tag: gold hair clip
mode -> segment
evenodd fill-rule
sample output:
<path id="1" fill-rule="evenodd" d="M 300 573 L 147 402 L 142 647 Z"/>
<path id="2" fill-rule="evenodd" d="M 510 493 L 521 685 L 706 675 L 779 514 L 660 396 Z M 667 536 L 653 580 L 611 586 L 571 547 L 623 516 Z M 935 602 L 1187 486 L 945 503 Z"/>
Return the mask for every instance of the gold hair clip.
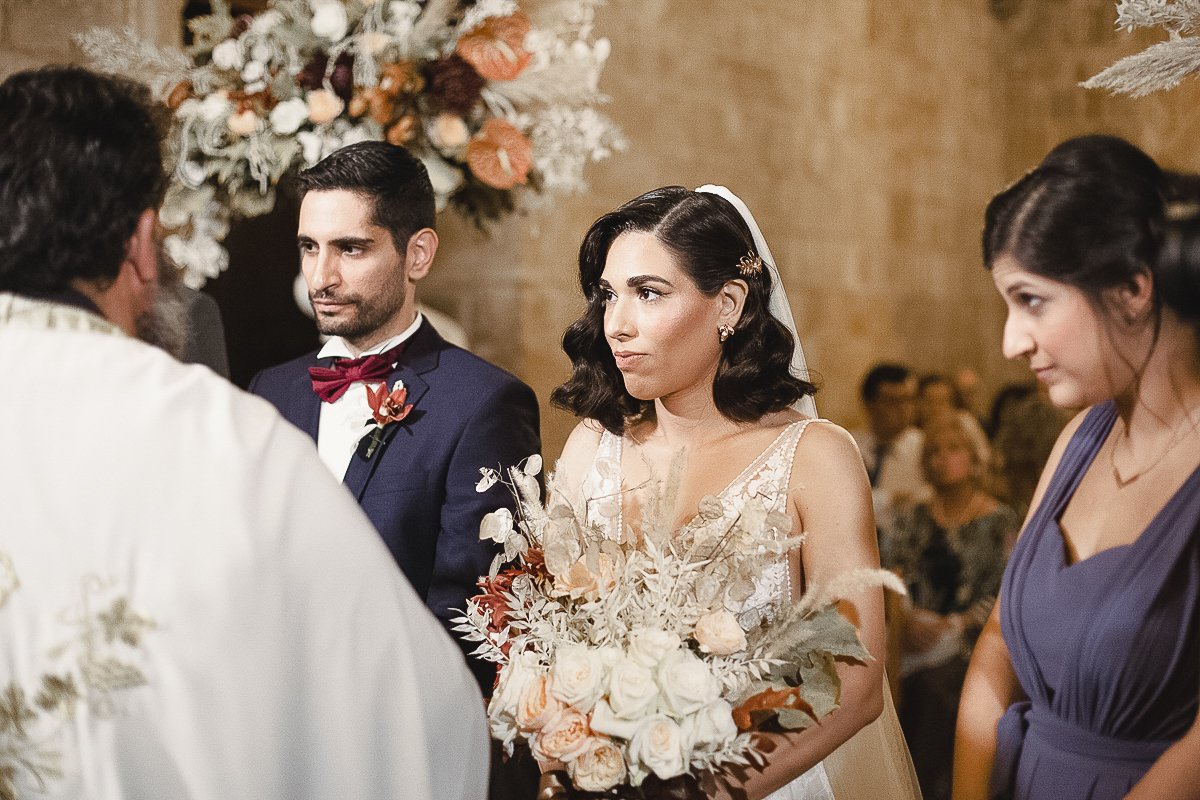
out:
<path id="1" fill-rule="evenodd" d="M 744 277 L 754 277 L 760 274 L 762 270 L 763 264 L 761 257 L 749 251 L 747 254 L 742 256 L 737 263 L 738 270 Z"/>

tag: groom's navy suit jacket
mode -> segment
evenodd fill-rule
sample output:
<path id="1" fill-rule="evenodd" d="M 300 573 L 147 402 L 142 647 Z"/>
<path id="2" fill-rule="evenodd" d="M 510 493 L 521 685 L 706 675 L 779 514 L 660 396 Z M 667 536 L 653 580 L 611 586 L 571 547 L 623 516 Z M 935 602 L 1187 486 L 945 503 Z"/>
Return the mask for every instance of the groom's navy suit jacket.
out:
<path id="1" fill-rule="evenodd" d="M 533 391 L 516 377 L 445 341 L 426 320 L 409 340 L 400 363 L 386 381 L 389 388 L 402 379 L 413 408 L 407 417 L 384 428 L 384 440 L 369 460 L 362 445 L 352 457 L 344 479 L 418 594 L 449 630 L 449 620 L 465 607 L 465 599 L 477 593 L 476 581 L 488 571 L 495 549 L 478 535 L 482 516 L 502 506 L 514 506 L 509 492 L 499 484 L 480 494 L 476 489 L 481 467 L 507 468 L 540 451 L 538 405 Z M 333 363 L 331 358 L 318 360 L 315 353 L 257 373 L 248 389 L 274 404 L 284 417 L 316 440 L 321 402 L 311 388 L 308 367 Z M 467 658 L 485 693 L 490 693 L 496 666 Z M 466 653 L 476 645 L 465 645 L 451 633 Z M 360 384 L 349 391 L 365 391 Z"/>

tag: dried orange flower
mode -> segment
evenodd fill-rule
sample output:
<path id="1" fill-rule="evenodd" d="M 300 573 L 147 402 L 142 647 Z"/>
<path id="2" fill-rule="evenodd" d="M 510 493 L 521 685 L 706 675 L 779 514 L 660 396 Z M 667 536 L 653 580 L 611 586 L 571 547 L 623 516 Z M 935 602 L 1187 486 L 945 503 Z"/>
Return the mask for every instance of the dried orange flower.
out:
<path id="1" fill-rule="evenodd" d="M 417 94 L 424 86 L 424 81 L 412 61 L 401 61 L 386 64 L 382 67 L 379 84 L 379 88 L 393 99 L 401 94 Z"/>
<path id="2" fill-rule="evenodd" d="M 173 111 L 177 109 L 191 94 L 192 88 L 191 82 L 187 80 L 183 80 L 176 85 L 170 93 L 166 102 L 168 108 Z"/>
<path id="3" fill-rule="evenodd" d="M 456 44 L 456 52 L 473 67 L 484 79 L 500 81 L 513 80 L 524 70 L 532 58 L 532 54 L 524 49 L 523 44 L 532 27 L 529 21 L 521 12 L 505 17 L 492 17 L 462 36 Z"/>
<path id="4" fill-rule="evenodd" d="M 527 138 L 512 124 L 500 118 L 492 118 L 487 120 L 468 146 L 467 160 L 471 171 L 484 183 L 496 189 L 512 189 L 516 184 L 525 184 L 532 164 L 532 148 Z"/>
<path id="5" fill-rule="evenodd" d="M 410 114 L 401 117 L 396 123 L 388 128 L 386 132 L 386 140 L 393 145 L 402 146 L 406 144 L 414 138 L 416 127 L 416 118 Z"/>

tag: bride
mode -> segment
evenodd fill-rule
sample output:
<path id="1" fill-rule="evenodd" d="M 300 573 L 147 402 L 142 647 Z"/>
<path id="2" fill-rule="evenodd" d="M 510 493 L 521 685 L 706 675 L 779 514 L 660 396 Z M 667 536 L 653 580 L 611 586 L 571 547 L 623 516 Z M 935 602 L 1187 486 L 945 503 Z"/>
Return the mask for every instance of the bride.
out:
<path id="1" fill-rule="evenodd" d="M 695 191 L 672 186 L 648 192 L 595 221 L 584 239 L 579 256 L 580 280 L 587 303 L 585 314 L 568 328 L 562 344 L 573 365 L 572 377 L 552 394 L 552 401 L 583 419 L 569 438 L 558 465 L 559 485 L 587 499 L 620 493 L 623 508 L 617 518 L 596 516 L 597 524 L 623 526 L 639 518 L 639 487 L 664 478 L 676 457 L 684 458 L 676 517 L 682 527 L 708 494 L 735 499 L 759 495 L 788 513 L 807 539 L 760 582 L 754 595 L 737 610 L 748 625 L 746 612 L 761 609 L 767 616 L 814 584 L 821 584 L 848 570 L 879 567 L 869 485 L 856 445 L 844 429 L 816 417 L 803 356 L 779 276 L 755 222 L 743 203 L 725 188 L 708 186 Z M 762 734 L 773 738 L 766 768 L 732 772 L 722 778 L 754 800 L 844 800 L 848 798 L 920 798 L 886 687 L 883 667 L 884 620 L 881 590 L 870 589 L 853 598 L 853 618 L 874 660 L 864 665 L 838 664 L 842 687 L 839 708 L 817 725 L 800 732 Z"/>

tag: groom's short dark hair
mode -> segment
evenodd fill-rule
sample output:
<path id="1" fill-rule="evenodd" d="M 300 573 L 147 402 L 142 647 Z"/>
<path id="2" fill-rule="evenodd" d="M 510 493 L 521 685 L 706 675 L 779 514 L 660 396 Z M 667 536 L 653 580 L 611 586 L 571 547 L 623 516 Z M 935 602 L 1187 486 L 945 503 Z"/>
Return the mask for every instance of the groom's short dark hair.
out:
<path id="1" fill-rule="evenodd" d="M 0 290 L 29 294 L 54 293 L 67 288 L 73 280 L 108 282 L 116 278 L 141 213 L 160 205 L 167 185 L 161 151 L 161 119 L 152 105 L 150 91 L 139 83 L 78 68 L 60 66 L 15 73 L 0 86 Z"/>
<path id="2" fill-rule="evenodd" d="M 435 198 L 427 171 L 422 161 L 406 149 L 383 141 L 363 141 L 343 147 L 299 174 L 298 187 L 301 199 L 310 191 L 350 191 L 370 200 L 372 207 L 372 223 L 389 231 L 398 250 L 404 252 L 410 237 L 423 228 L 435 229 L 436 215 Z"/>

